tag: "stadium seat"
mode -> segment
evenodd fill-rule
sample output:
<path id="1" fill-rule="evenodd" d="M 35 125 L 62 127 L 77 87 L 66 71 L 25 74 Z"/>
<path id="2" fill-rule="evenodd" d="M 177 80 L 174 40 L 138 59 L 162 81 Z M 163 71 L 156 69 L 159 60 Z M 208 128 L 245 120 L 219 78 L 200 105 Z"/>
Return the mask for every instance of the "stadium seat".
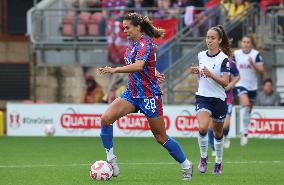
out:
<path id="1" fill-rule="evenodd" d="M 103 18 L 103 14 L 99 12 L 92 14 L 90 20 L 89 24 L 88 25 L 88 35 L 93 36 L 97 36 L 99 33 L 99 24 L 102 20 Z"/>
<path id="2" fill-rule="evenodd" d="M 62 35 L 65 36 L 70 36 L 74 35 L 73 30 L 73 21 L 75 14 L 76 13 L 72 11 L 68 11 L 66 15 L 63 18 L 62 31 Z"/>
<path id="3" fill-rule="evenodd" d="M 86 36 L 87 34 L 87 25 L 90 23 L 91 13 L 85 12 L 81 12 L 79 15 L 78 23 L 77 28 L 77 32 L 79 36 Z"/>

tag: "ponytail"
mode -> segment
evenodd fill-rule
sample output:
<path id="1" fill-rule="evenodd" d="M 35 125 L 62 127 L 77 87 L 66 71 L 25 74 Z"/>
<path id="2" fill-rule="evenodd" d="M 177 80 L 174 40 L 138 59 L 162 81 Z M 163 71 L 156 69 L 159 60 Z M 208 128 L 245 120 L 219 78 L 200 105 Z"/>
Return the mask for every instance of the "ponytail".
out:
<path id="1" fill-rule="evenodd" d="M 148 35 L 150 37 L 159 38 L 164 36 L 165 32 L 165 30 L 163 29 L 157 28 L 155 27 L 147 16 L 143 16 L 142 19 L 141 27 L 141 31 Z"/>
<path id="2" fill-rule="evenodd" d="M 218 25 L 218 26 L 210 28 L 211 29 L 217 32 L 222 41 L 221 40 L 220 46 L 221 50 L 230 58 L 232 57 L 232 53 L 231 46 L 229 39 L 224 29 L 221 25 Z"/>
<path id="3" fill-rule="evenodd" d="M 130 13 L 126 15 L 123 20 L 130 20 L 132 25 L 136 26 L 140 25 L 141 29 L 141 32 L 143 32 L 149 36 L 150 37 L 159 38 L 164 36 L 166 30 L 158 28 L 155 27 L 147 16 L 142 16 L 136 13 Z"/>

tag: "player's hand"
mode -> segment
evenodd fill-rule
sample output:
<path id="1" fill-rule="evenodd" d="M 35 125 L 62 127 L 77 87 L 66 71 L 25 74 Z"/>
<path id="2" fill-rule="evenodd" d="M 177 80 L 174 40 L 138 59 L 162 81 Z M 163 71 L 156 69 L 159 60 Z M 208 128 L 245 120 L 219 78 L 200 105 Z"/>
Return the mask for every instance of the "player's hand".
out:
<path id="1" fill-rule="evenodd" d="M 202 74 L 206 77 L 212 77 L 212 73 L 204 66 L 204 67 L 201 71 Z"/>
<path id="2" fill-rule="evenodd" d="M 229 83 L 227 87 L 226 86 L 225 90 L 228 91 L 232 89 L 232 85 Z"/>
<path id="3" fill-rule="evenodd" d="M 192 64 L 190 70 L 192 71 L 189 71 L 193 74 L 199 74 L 199 70 L 197 66 L 193 63 Z"/>
<path id="4" fill-rule="evenodd" d="M 253 60 L 252 57 L 249 57 L 248 60 L 250 65 L 253 66 L 254 66 Z"/>
<path id="5" fill-rule="evenodd" d="M 160 74 L 157 70 L 156 73 L 157 74 L 155 74 L 157 78 L 157 80 L 160 84 L 161 83 L 165 81 L 165 75 L 161 73 Z"/>
<path id="6" fill-rule="evenodd" d="M 115 73 L 115 68 L 113 68 L 106 66 L 107 67 L 98 68 L 97 71 L 98 71 L 102 74 L 113 73 Z"/>

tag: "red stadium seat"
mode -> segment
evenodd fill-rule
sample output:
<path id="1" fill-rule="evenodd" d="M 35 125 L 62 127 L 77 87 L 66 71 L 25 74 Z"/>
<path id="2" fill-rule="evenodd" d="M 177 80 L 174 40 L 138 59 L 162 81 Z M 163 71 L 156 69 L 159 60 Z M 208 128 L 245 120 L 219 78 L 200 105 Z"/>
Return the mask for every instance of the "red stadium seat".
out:
<path id="1" fill-rule="evenodd" d="M 76 13 L 72 11 L 68 11 L 66 15 L 63 18 L 62 31 L 62 35 L 65 36 L 72 36 L 74 34 L 73 31 L 73 22 L 75 14 Z"/>
<path id="2" fill-rule="evenodd" d="M 66 12 L 68 13 L 63 17 L 63 23 L 65 24 L 69 24 L 67 23 L 72 24 L 75 13 L 76 12 L 70 11 Z"/>
<path id="3" fill-rule="evenodd" d="M 73 27 L 72 24 L 63 24 L 62 31 L 63 36 L 70 36 L 74 35 L 73 31 Z"/>
<path id="4" fill-rule="evenodd" d="M 77 28 L 77 34 L 80 36 L 86 36 L 87 34 L 87 25 L 90 23 L 91 13 L 85 12 L 81 12 L 79 16 L 79 18 Z"/>
<path id="5" fill-rule="evenodd" d="M 93 36 L 97 36 L 99 33 L 99 24 L 102 20 L 103 18 L 103 14 L 99 12 L 97 13 L 95 13 L 91 15 L 90 22 L 88 25 L 88 35 Z"/>

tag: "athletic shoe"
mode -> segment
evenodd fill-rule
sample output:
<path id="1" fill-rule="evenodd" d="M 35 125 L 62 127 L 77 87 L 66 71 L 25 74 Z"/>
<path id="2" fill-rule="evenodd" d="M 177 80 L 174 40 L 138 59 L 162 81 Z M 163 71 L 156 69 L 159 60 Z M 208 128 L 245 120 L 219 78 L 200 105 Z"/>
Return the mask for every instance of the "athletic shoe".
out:
<path id="1" fill-rule="evenodd" d="M 117 158 L 116 157 L 114 158 L 109 161 L 108 161 L 111 165 L 113 169 L 113 177 L 117 177 L 118 176 L 120 172 L 117 162 Z"/>
<path id="2" fill-rule="evenodd" d="M 228 149 L 230 146 L 230 139 L 227 137 L 225 137 L 224 140 L 224 148 Z"/>
<path id="3" fill-rule="evenodd" d="M 222 172 L 222 163 L 215 163 L 212 174 L 215 175 L 220 175 Z"/>
<path id="4" fill-rule="evenodd" d="M 207 169 L 207 165 L 208 155 L 206 158 L 202 158 L 201 156 L 199 163 L 198 168 L 201 173 L 205 173 Z"/>
<path id="5" fill-rule="evenodd" d="M 241 136 L 240 145 L 243 146 L 247 145 L 248 141 L 248 136 L 244 135 Z"/>
<path id="6" fill-rule="evenodd" d="M 212 150 L 211 156 L 215 157 L 216 156 L 216 152 Z"/>
<path id="7" fill-rule="evenodd" d="M 190 181 L 192 179 L 193 171 L 193 167 L 192 162 L 190 162 L 191 166 L 189 169 L 184 169 L 182 170 L 183 174 L 183 176 L 182 180 L 184 180 L 187 181 L 185 180 Z"/>

